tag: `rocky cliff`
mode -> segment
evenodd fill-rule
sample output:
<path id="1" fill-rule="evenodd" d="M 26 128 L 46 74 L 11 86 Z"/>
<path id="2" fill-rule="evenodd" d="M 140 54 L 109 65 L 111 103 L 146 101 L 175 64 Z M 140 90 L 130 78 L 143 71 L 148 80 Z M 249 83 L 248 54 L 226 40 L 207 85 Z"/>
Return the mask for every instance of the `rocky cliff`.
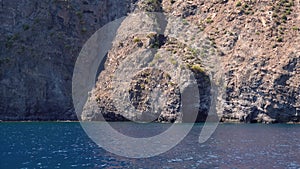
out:
<path id="1" fill-rule="evenodd" d="M 75 119 L 71 96 L 71 78 L 75 61 L 83 44 L 88 37 L 103 25 L 130 12 L 163 12 L 169 24 L 163 25 L 152 18 L 144 18 L 146 23 L 129 21 L 123 27 L 107 56 L 103 71 L 99 75 L 97 83 L 89 99 L 97 102 L 95 111 L 89 111 L 89 104 L 80 117 L 85 120 L 97 120 L 99 112 L 103 114 L 106 120 L 153 120 L 164 122 L 189 121 L 180 113 L 182 97 L 180 93 L 180 79 L 188 79 L 180 76 L 181 71 L 188 70 L 195 77 L 200 96 L 197 114 L 197 121 L 204 121 L 210 108 L 212 68 L 218 68 L 221 72 L 224 82 L 225 94 L 221 99 L 224 110 L 218 113 L 223 121 L 252 122 L 280 122 L 299 121 L 300 109 L 300 52 L 298 48 L 300 41 L 300 28 L 299 1 L 292 0 L 268 1 L 236 1 L 216 0 L 212 1 L 200 0 L 185 1 L 181 0 L 141 0 L 136 2 L 130 1 L 66 1 L 45 2 L 35 1 L 1 1 L 1 30 L 0 81 L 1 85 L 0 118 L 4 120 L 31 120 L 44 119 L 50 120 Z M 118 70 L 124 70 L 124 63 L 131 63 L 130 67 L 141 68 L 135 73 L 127 72 L 131 79 L 125 87 L 114 84 Z M 113 101 L 116 94 L 130 97 L 130 103 L 139 113 L 134 115 L 121 111 L 123 107 Z M 156 97 L 151 95 L 152 90 L 157 90 L 161 92 L 164 99 L 154 102 Z M 157 112 L 153 111 L 156 107 L 153 103 L 162 103 L 161 109 Z M 153 66 L 175 71 L 166 72 L 151 68 Z M 163 36 L 156 28 L 164 28 Z M 141 53 L 146 49 L 150 49 L 151 53 Z M 138 29 L 146 29 L 142 33 L 138 33 Z M 217 57 L 219 62 L 210 62 Z M 123 87 L 124 91 L 115 90 Z M 147 60 L 147 64 L 143 64 L 143 60 Z"/>
<path id="2" fill-rule="evenodd" d="M 73 106 L 71 94 L 71 83 L 73 70 L 76 59 L 85 41 L 98 29 L 110 21 L 126 15 L 131 10 L 133 2 L 130 0 L 116 0 L 112 1 L 108 0 L 94 1 L 46 0 L 48 1 L 30 0 L 21 1 L 15 0 L 1 0 L 0 13 L 0 20 L 1 24 L 0 29 L 1 34 L 0 39 L 0 120 L 73 120 L 77 119 Z"/>

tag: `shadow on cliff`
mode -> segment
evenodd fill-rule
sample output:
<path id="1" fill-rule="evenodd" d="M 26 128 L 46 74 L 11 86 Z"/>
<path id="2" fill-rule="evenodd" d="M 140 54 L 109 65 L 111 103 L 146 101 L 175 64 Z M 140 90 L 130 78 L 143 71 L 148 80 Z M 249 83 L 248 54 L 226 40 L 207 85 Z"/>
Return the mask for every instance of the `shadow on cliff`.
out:
<path id="1" fill-rule="evenodd" d="M 195 93 L 195 91 L 192 86 L 185 88 L 181 95 L 182 108 L 183 116 L 182 121 L 183 123 L 200 122 L 205 122 L 207 118 L 211 103 L 211 95 L 210 91 L 211 87 L 211 82 L 209 77 L 206 72 L 202 71 L 192 70 L 194 74 L 194 76 L 197 82 L 197 86 L 199 94 Z"/>

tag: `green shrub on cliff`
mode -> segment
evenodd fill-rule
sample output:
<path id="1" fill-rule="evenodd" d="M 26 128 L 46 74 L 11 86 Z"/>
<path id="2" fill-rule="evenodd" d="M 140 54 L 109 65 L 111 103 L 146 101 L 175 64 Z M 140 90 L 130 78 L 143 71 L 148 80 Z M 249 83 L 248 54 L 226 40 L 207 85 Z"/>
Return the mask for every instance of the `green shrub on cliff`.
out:
<path id="1" fill-rule="evenodd" d="M 30 26 L 26 24 L 25 25 L 24 23 L 23 28 L 24 31 L 29 30 Z"/>
<path id="2" fill-rule="evenodd" d="M 138 43 L 141 42 L 141 39 L 137 37 L 136 36 L 133 40 L 134 43 Z"/>
<path id="3" fill-rule="evenodd" d="M 199 64 L 195 64 L 191 66 L 191 70 L 195 72 L 199 72 L 200 73 L 205 72 L 205 71 Z"/>
<path id="4" fill-rule="evenodd" d="M 160 0 L 144 0 L 141 5 L 140 7 L 142 7 L 140 8 L 148 12 L 160 12 L 162 11 L 161 2 Z"/>

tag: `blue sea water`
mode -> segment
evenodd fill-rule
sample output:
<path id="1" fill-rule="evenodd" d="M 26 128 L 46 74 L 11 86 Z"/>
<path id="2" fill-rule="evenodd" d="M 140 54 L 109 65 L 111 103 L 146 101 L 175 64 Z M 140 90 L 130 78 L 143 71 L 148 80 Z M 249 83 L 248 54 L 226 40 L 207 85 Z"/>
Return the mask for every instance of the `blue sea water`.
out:
<path id="1" fill-rule="evenodd" d="M 95 144 L 84 132 L 79 123 L 75 122 L 66 123 L 60 122 L 18 122 L 14 123 L 0 123 L 0 169 L 21 168 L 60 168 L 64 169 L 73 168 L 163 168 L 226 168 L 281 168 L 300 169 L 300 125 L 275 124 L 271 125 L 257 124 L 220 124 L 215 132 L 209 140 L 202 144 L 198 144 L 198 138 L 203 124 L 196 124 L 188 135 L 182 142 L 172 149 L 165 153 L 154 157 L 143 159 L 134 159 L 121 157 L 110 153 Z M 170 124 L 139 124 L 138 123 L 113 123 L 114 128 L 120 130 L 125 134 L 137 137 L 145 137 L 154 135 L 168 128 Z"/>

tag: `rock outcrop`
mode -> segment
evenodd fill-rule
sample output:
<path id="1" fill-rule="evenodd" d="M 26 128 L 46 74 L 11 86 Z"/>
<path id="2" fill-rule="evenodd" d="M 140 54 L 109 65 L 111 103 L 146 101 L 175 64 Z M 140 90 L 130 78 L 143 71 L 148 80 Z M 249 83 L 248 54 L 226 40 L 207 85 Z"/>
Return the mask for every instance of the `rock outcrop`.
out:
<path id="1" fill-rule="evenodd" d="M 187 115 L 180 112 L 182 97 L 182 92 L 187 92 L 187 89 L 193 87 L 193 78 L 197 84 L 194 93 L 191 92 L 188 97 L 195 97 L 196 103 L 190 103 L 190 110 L 197 105 L 198 107 L 194 113 L 196 121 L 204 121 L 207 115 L 210 102 L 210 86 L 209 73 L 204 68 L 200 56 L 201 51 L 207 55 L 216 56 L 216 51 L 215 47 L 206 36 L 198 32 L 197 27 L 184 24 L 181 19 L 175 18 L 169 18 L 160 13 L 142 13 L 138 10 L 144 8 L 138 7 L 137 13 L 126 18 L 121 25 L 114 41 L 112 49 L 108 53 L 104 68 L 101 72 L 95 89 L 90 96 L 96 99 L 99 107 L 97 111 L 92 111 L 88 108 L 95 103 L 87 103 L 85 110 L 81 116 L 82 120 L 101 120 L 98 114 L 102 113 L 105 119 L 109 121 L 114 121 L 117 114 L 118 120 L 123 120 L 128 119 L 136 121 L 181 122 L 193 122 Z M 188 112 L 188 106 L 185 106 L 186 112 Z M 183 37 L 189 37 L 184 40 Z"/>
<path id="2" fill-rule="evenodd" d="M 97 105 L 87 104 L 83 113 L 80 117 L 84 120 L 97 120 L 99 112 L 103 114 L 105 119 L 110 121 L 131 119 L 136 120 L 153 120 L 161 122 L 185 122 L 184 115 L 179 113 L 181 108 L 180 77 L 177 73 L 185 69 L 190 71 L 196 79 L 200 97 L 198 107 L 197 121 L 204 121 L 210 108 L 211 98 L 211 80 L 214 68 L 218 67 L 224 80 L 225 95 L 221 99 L 224 110 L 218 112 L 222 122 L 260 122 L 264 123 L 285 122 L 300 122 L 300 51 L 298 47 L 300 42 L 300 6 L 299 1 L 291 0 L 269 1 L 261 0 L 253 1 L 199 0 L 169 0 L 105 1 L 58 1 L 54 0 L 49 2 L 33 1 L 16 1 L 2 1 L 1 13 L 0 62 L 0 120 L 59 120 L 76 119 L 71 98 L 71 82 L 73 67 L 82 45 L 89 36 L 103 25 L 130 12 L 164 12 L 168 24 L 162 25 L 151 18 L 146 19 L 147 25 L 140 22 L 133 22 L 122 27 L 107 57 L 105 68 L 99 75 L 95 89 L 91 93 L 89 100 L 96 101 Z M 139 113 L 134 115 L 120 111 L 125 106 L 114 102 L 116 93 L 130 98 L 129 102 Z M 139 69 L 134 73 L 129 70 L 123 74 L 131 76 L 123 91 L 118 90 L 123 87 L 113 83 L 120 78 L 120 70 L 127 66 Z M 150 95 L 152 90 L 159 90 L 164 97 L 158 102 L 152 101 L 158 97 Z M 160 113 L 154 111 L 161 102 Z M 218 58 L 219 65 L 214 65 L 213 59 Z M 162 34 L 157 28 L 166 29 Z M 143 33 L 139 33 L 138 29 L 144 29 Z M 163 71 L 163 68 L 175 71 Z M 154 66 L 162 69 L 153 69 Z M 153 51 L 147 53 L 143 50 Z M 147 64 L 141 63 L 145 60 Z"/>

